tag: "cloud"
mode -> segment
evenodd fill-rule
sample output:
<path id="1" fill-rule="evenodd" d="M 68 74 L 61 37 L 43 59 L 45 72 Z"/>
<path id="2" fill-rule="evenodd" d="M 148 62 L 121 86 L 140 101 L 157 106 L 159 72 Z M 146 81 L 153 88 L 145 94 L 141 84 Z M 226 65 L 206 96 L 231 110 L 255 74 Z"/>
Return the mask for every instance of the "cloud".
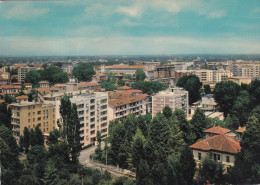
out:
<path id="1" fill-rule="evenodd" d="M 117 12 L 122 13 L 128 16 L 137 18 L 142 16 L 143 14 L 151 9 L 154 10 L 166 11 L 173 14 L 177 14 L 181 12 L 195 12 L 201 15 L 206 15 L 210 18 L 219 18 L 225 16 L 225 11 L 223 10 L 215 10 L 216 8 L 216 4 L 211 2 L 213 2 L 214 1 L 202 0 L 137 0 L 133 1 L 132 5 L 126 6 L 119 6 L 116 10 Z"/>
<path id="2" fill-rule="evenodd" d="M 226 16 L 226 12 L 224 10 L 220 10 L 218 11 L 214 11 L 209 13 L 207 17 L 212 19 L 219 18 Z"/>
<path id="3" fill-rule="evenodd" d="M 13 7 L 9 8 L 4 15 L 5 18 L 10 19 L 25 20 L 29 19 L 33 19 L 37 17 L 39 17 L 50 12 L 51 11 L 47 8 L 40 8 L 34 7 L 29 3 L 21 3 L 23 4 L 18 4 Z"/>
<path id="4" fill-rule="evenodd" d="M 259 47 L 260 39 L 242 39 L 237 37 L 215 38 L 202 38 L 180 37 L 150 37 L 152 36 L 143 37 L 111 36 L 113 37 L 82 37 L 60 38 L 51 38 L 47 37 L 43 38 L 21 37 L 1 37 L 0 49 L 1 48 L 0 55 L 99 55 L 140 54 L 194 54 L 198 53 L 213 54 L 236 54 L 259 53 L 260 45 Z"/>

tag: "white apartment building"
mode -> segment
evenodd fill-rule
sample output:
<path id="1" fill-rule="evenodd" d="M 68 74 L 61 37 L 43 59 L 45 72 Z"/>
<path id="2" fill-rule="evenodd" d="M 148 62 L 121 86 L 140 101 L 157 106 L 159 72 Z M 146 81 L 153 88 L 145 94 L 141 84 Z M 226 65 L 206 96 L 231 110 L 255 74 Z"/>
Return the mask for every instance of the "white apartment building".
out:
<path id="1" fill-rule="evenodd" d="M 189 103 L 188 96 L 188 92 L 181 88 L 170 88 L 168 89 L 160 92 L 152 96 L 152 116 L 154 117 L 157 113 L 162 111 L 165 106 L 169 106 L 172 110 L 173 111 L 175 111 L 175 109 L 181 109 L 184 111 L 186 115 L 188 115 Z"/>
<path id="2" fill-rule="evenodd" d="M 218 83 L 222 81 L 226 81 L 231 77 L 233 76 L 233 73 L 228 70 L 223 70 L 224 69 L 220 70 L 214 70 L 213 73 L 213 83 Z"/>
<path id="3" fill-rule="evenodd" d="M 195 71 L 195 75 L 199 77 L 199 78 L 202 83 L 206 83 L 213 82 L 213 72 L 212 70 L 202 69 L 201 70 L 197 70 Z"/>
<path id="4" fill-rule="evenodd" d="M 41 68 L 33 67 L 26 66 L 28 67 L 22 67 L 18 68 L 18 82 L 22 82 L 26 76 L 26 72 L 27 73 L 32 70 L 38 70 Z"/>
<path id="5" fill-rule="evenodd" d="M 232 71 L 234 76 L 252 77 L 259 77 L 260 75 L 260 64 L 235 64 L 231 66 L 230 65 L 231 71 Z"/>
<path id="6" fill-rule="evenodd" d="M 71 102 L 76 104 L 77 108 L 78 115 L 80 122 L 80 131 L 81 143 L 85 146 L 92 143 L 96 141 L 96 137 L 97 131 L 101 131 L 101 137 L 103 138 L 108 136 L 108 93 L 104 92 L 96 92 L 92 93 L 89 93 L 77 95 L 70 98 Z"/>

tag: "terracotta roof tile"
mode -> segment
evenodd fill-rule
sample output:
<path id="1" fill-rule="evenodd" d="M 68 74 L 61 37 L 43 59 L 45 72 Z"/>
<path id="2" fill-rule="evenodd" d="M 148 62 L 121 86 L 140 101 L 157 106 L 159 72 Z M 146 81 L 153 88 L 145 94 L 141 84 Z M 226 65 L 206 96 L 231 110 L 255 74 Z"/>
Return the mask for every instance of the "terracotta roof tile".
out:
<path id="1" fill-rule="evenodd" d="M 16 96 L 16 100 L 25 99 L 29 99 L 28 96 L 24 95 L 22 95 L 17 97 Z"/>
<path id="2" fill-rule="evenodd" d="M 133 96 L 125 98 L 115 100 L 111 100 L 109 101 L 109 105 L 114 106 L 112 107 L 116 107 L 128 104 L 142 100 L 146 99 L 148 95 L 146 94 L 141 94 L 139 95 Z"/>
<path id="3" fill-rule="evenodd" d="M 190 146 L 190 148 L 195 149 L 207 151 L 216 151 L 228 153 L 235 154 L 241 151 L 241 148 L 239 142 L 233 138 L 229 136 L 225 135 L 215 135 L 217 136 L 210 137 L 194 144 Z"/>
<path id="4" fill-rule="evenodd" d="M 4 101 L 4 100 L 0 100 L 0 104 L 6 101 Z"/>
<path id="5" fill-rule="evenodd" d="M 142 65 L 135 65 L 131 66 L 127 65 L 115 65 L 111 66 L 107 66 L 104 68 L 109 69 L 144 69 L 144 66 Z"/>
<path id="6" fill-rule="evenodd" d="M 224 128 L 223 128 L 219 126 L 215 126 L 215 127 L 210 128 L 204 131 L 205 133 L 209 133 L 220 134 L 218 135 L 222 134 L 225 134 L 229 132 L 231 132 L 231 130 Z"/>
<path id="7" fill-rule="evenodd" d="M 118 87 L 118 90 L 128 90 L 132 89 L 128 86 L 121 86 L 123 87 Z"/>
<path id="8" fill-rule="evenodd" d="M 49 84 L 49 82 L 47 81 L 41 81 L 38 83 L 43 84 Z"/>
<path id="9" fill-rule="evenodd" d="M 235 131 L 238 133 L 244 133 L 244 132 L 246 129 L 245 125 L 244 127 L 240 128 Z"/>

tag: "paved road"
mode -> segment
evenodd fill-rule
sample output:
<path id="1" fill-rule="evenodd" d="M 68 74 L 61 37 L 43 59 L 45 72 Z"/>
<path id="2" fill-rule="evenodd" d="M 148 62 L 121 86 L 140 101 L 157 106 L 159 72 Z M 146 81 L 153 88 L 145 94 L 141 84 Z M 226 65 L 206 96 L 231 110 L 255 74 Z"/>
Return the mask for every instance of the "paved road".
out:
<path id="1" fill-rule="evenodd" d="M 131 172 L 128 170 L 121 169 L 115 166 L 109 165 L 107 166 L 103 164 L 91 160 L 90 157 L 91 154 L 94 154 L 94 152 L 97 147 L 98 146 L 93 146 L 91 147 L 81 151 L 80 153 L 79 160 L 80 164 L 81 164 L 90 168 L 98 169 L 102 171 L 108 170 L 112 175 L 114 177 L 116 177 L 126 175 L 132 177 L 133 177 L 136 175 L 132 172 Z M 102 150 L 104 147 L 104 143 L 102 143 L 101 146 Z"/>

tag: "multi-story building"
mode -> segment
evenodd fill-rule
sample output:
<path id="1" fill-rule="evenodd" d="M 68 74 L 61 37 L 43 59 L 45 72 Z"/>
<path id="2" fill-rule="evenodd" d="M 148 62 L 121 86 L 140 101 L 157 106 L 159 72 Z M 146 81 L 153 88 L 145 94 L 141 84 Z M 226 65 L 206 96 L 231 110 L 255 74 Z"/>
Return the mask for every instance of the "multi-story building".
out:
<path id="1" fill-rule="evenodd" d="M 118 73 L 127 74 L 134 75 L 136 71 L 136 70 L 141 69 L 139 70 L 144 70 L 145 66 L 143 65 L 132 65 L 134 66 L 126 65 L 115 65 L 111 66 L 105 66 L 106 73 Z"/>
<path id="2" fill-rule="evenodd" d="M 251 77 L 260 77 L 260 64 L 234 64 L 230 66 L 231 73 L 232 72 L 233 72 L 233 76 L 238 77 L 236 76 Z"/>
<path id="3" fill-rule="evenodd" d="M 152 116 L 154 117 L 157 113 L 162 111 L 165 106 L 169 106 L 173 111 L 176 109 L 181 109 L 186 113 L 184 114 L 188 115 L 189 104 L 188 95 L 188 91 L 186 91 L 181 88 L 170 88 L 168 89 L 160 92 L 152 96 Z"/>
<path id="4" fill-rule="evenodd" d="M 195 72 L 196 76 L 198 76 L 201 82 L 204 83 L 209 83 L 213 82 L 213 72 L 212 70 L 202 69 L 200 70 L 196 70 Z"/>
<path id="5" fill-rule="evenodd" d="M 109 121 L 117 119 L 124 119 L 127 115 L 132 114 L 137 115 L 135 116 L 141 115 L 145 115 L 146 113 L 146 100 L 148 95 L 146 94 L 138 94 L 134 95 L 126 94 L 122 93 L 122 96 L 119 96 L 111 95 L 114 96 L 112 100 L 109 100 L 108 111 L 109 115 L 108 113 L 109 118 L 108 119 Z"/>
<path id="6" fill-rule="evenodd" d="M 218 83 L 222 81 L 226 81 L 231 77 L 233 76 L 233 73 L 228 70 L 223 70 L 223 69 L 221 70 L 213 70 L 213 83 Z"/>
<path id="7" fill-rule="evenodd" d="M 25 76 L 26 78 L 26 73 L 27 73 L 32 70 L 37 70 L 37 68 L 36 67 L 32 67 L 26 66 L 28 67 L 22 67 L 18 68 L 18 82 L 20 82 L 24 81 Z"/>
<path id="8" fill-rule="evenodd" d="M 156 66 L 154 72 L 154 78 L 158 79 L 162 79 L 167 78 L 167 79 L 172 78 L 175 76 L 175 69 L 174 65 L 159 65 L 161 66 Z"/>
<path id="9" fill-rule="evenodd" d="M 96 92 L 94 93 L 89 93 L 81 94 L 74 96 L 70 98 L 71 102 L 76 104 L 77 108 L 78 115 L 80 122 L 80 134 L 81 144 L 83 144 L 83 146 L 90 144 L 96 141 L 96 137 L 97 131 L 100 131 L 102 139 L 103 138 L 108 136 L 108 125 L 109 127 L 108 120 L 108 93 L 104 92 Z"/>
<path id="10" fill-rule="evenodd" d="M 23 134 L 24 127 L 27 127 L 29 129 L 34 129 L 38 124 L 43 132 L 44 133 L 48 133 L 52 131 L 57 128 L 55 110 L 55 106 L 51 104 L 46 104 L 35 102 L 28 102 L 28 97 L 26 96 L 20 96 L 15 98 L 19 102 L 17 103 L 13 103 L 9 105 L 12 111 L 12 118 L 11 123 L 13 127 L 12 129 L 14 137 L 18 140 L 20 135 L 24 135 Z"/>

